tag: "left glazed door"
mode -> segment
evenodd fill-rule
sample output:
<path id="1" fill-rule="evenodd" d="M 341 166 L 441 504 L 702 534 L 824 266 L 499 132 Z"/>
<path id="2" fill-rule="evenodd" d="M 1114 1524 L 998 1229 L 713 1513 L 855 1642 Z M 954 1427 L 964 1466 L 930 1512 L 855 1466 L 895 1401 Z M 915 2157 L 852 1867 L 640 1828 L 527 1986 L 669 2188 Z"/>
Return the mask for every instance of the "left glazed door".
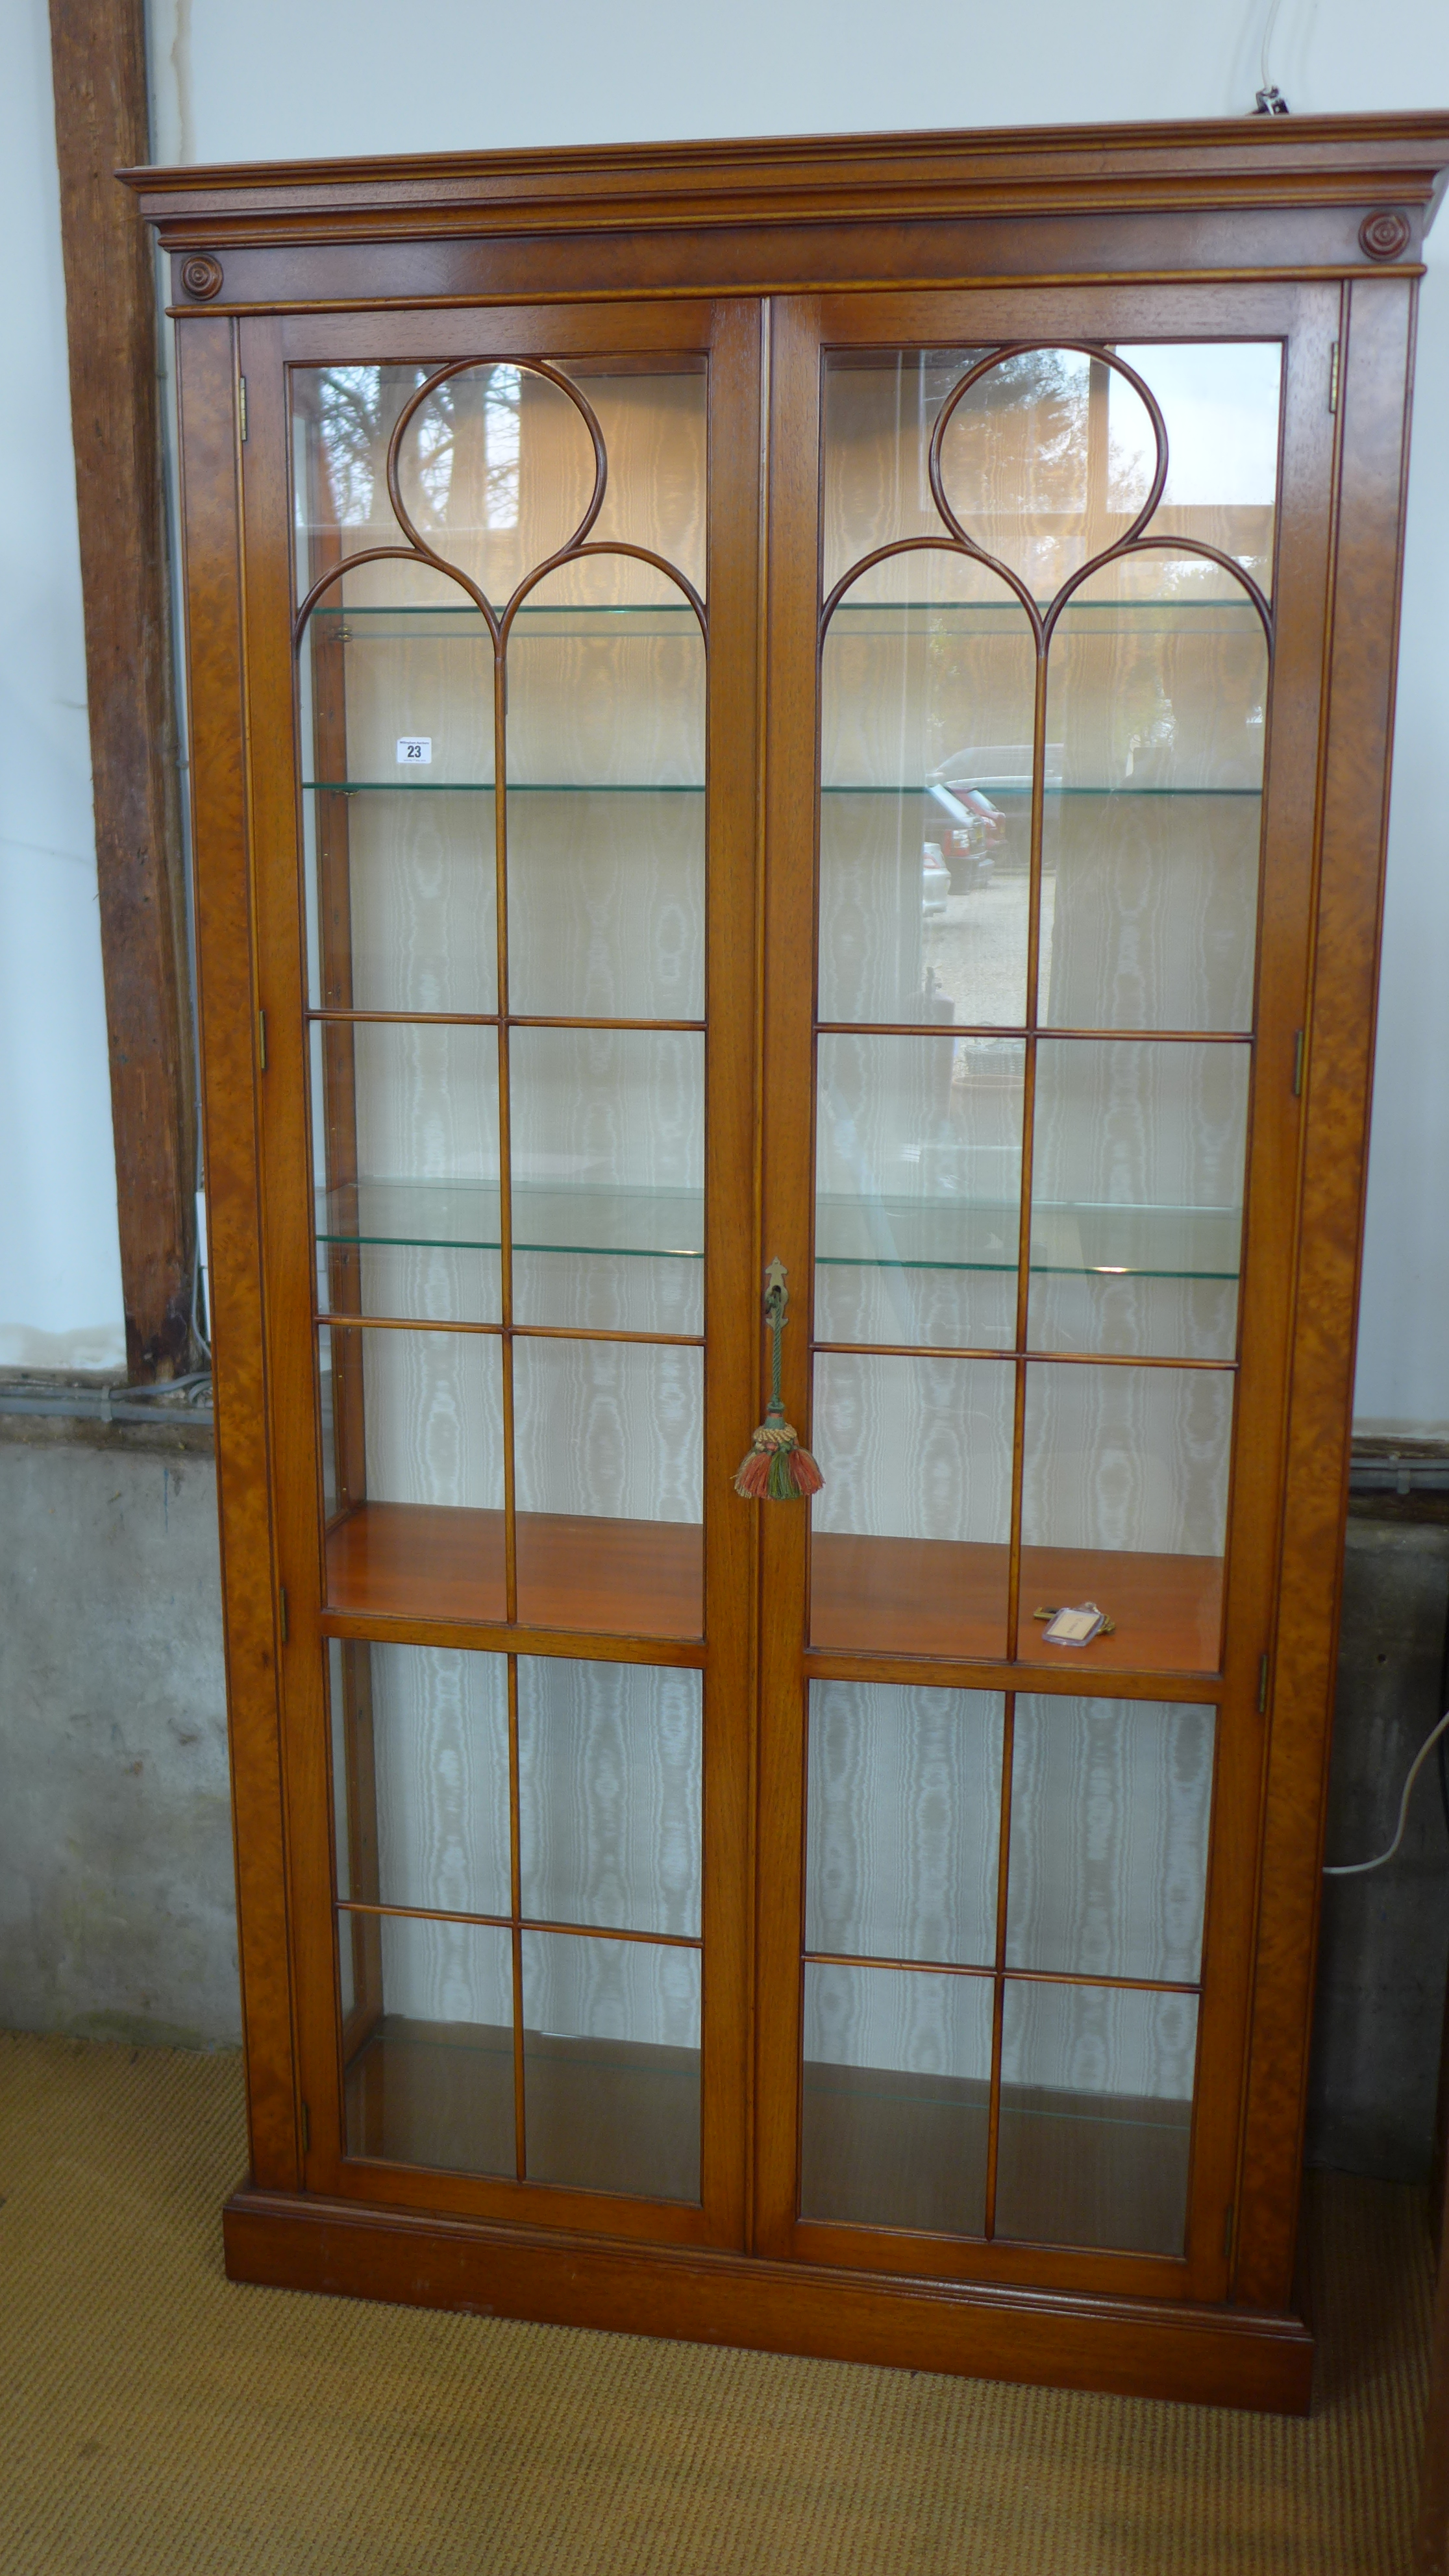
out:
<path id="1" fill-rule="evenodd" d="M 743 2241 L 746 1859 L 753 1524 L 728 1487 L 755 1413 L 757 1251 L 752 1223 L 759 315 L 735 303 L 335 317 L 242 325 L 247 648 L 269 1328 L 294 1976 L 309 2189 L 694 2243 Z"/>

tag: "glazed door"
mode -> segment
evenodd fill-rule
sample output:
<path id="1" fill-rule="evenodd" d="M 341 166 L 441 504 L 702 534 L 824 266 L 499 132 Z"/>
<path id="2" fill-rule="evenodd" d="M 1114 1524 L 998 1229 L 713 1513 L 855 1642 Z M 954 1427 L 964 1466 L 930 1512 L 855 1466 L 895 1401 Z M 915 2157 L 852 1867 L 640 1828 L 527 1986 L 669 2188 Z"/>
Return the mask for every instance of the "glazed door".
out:
<path id="1" fill-rule="evenodd" d="M 728 1483 L 753 1398 L 752 1125 L 758 310 L 680 305 L 246 324 L 248 610 L 273 1239 L 266 1244 L 287 1644 L 285 1741 L 310 2188 L 686 2241 L 740 2241 L 744 2174 L 744 1801 L 751 1651 L 750 1526 Z"/>
<path id="2" fill-rule="evenodd" d="M 1331 293 L 1133 293 L 841 299 L 775 311 L 765 1244 L 790 1270 L 787 1401 L 825 1477 L 812 1505 L 765 1508 L 764 2064 L 782 2114 L 760 2148 L 761 2243 L 823 2261 L 1218 2297 L 1230 2284 L 1289 1287 L 1286 1258 L 1311 883 L 1317 671 L 1329 502 Z"/>

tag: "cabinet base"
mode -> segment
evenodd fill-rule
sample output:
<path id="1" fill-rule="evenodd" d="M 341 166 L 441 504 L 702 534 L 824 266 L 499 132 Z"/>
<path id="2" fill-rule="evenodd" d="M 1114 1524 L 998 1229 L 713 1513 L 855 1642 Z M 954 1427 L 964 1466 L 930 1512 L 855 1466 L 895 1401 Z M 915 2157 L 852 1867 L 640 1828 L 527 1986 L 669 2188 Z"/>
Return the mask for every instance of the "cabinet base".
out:
<path id="1" fill-rule="evenodd" d="M 1293 2314 L 868 2275 L 690 2248 L 652 2247 L 268 2191 L 244 2184 L 225 2207 L 223 2225 L 227 2274 L 232 2280 L 494 2316 L 1004 2380 L 1291 2414 L 1307 2412 L 1314 2339 Z"/>

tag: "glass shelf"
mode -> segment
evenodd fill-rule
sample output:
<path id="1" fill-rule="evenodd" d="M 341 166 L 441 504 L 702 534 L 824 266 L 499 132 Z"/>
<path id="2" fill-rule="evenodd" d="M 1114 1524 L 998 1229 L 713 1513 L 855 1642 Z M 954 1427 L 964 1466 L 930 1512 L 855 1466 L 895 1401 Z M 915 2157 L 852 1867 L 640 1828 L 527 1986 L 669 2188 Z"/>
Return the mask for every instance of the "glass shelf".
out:
<path id="1" fill-rule="evenodd" d="M 1237 1210 L 1039 1202 L 1033 1214 L 1032 1273 L 1232 1280 L 1238 1276 L 1242 1213 Z M 1015 1202 L 878 1197 L 818 1203 L 816 1260 L 821 1266 L 1014 1273 L 1018 1255 L 1018 1210 Z M 702 1260 L 703 1201 L 692 1193 L 514 1184 L 513 1249 L 646 1259 Z M 317 1240 L 333 1246 L 495 1250 L 500 1245 L 497 1183 L 375 1180 L 317 1193 Z"/>
<path id="2" fill-rule="evenodd" d="M 1202 621 L 1217 618 L 1218 630 L 1209 624 L 1206 631 L 1241 632 L 1247 619 L 1255 633 L 1261 634 L 1257 609 L 1245 591 L 1237 597 L 1218 594 L 1193 598 L 1072 599 L 1058 622 L 1057 633 L 1080 631 L 1079 621 L 1087 617 L 1097 622 L 1108 619 L 1131 632 L 1152 634 L 1175 632 L 1181 619 L 1191 618 L 1195 632 L 1202 631 Z M 830 623 L 844 616 L 854 621 L 879 620 L 878 633 L 894 643 L 900 642 L 902 617 L 930 618 L 937 630 L 965 634 L 987 630 L 1024 613 L 1014 599 L 998 601 L 949 601 L 883 600 L 838 603 Z M 853 635 L 860 635 L 860 625 L 853 623 Z"/>
<path id="3" fill-rule="evenodd" d="M 512 1190 L 513 1250 L 700 1262 L 703 1257 L 703 1198 L 686 1191 L 572 1188 L 515 1183 Z M 372 1179 L 317 1193 L 316 1230 L 319 1242 L 335 1246 L 496 1251 L 500 1241 L 498 1182 L 443 1182 Z"/>
<path id="4" fill-rule="evenodd" d="M 604 621 L 659 621 L 664 628 L 680 618 L 697 625 L 696 612 L 687 601 L 675 603 L 553 604 L 521 607 L 514 615 L 514 626 L 559 628 L 578 620 L 587 628 Z M 459 621 L 482 625 L 481 612 L 472 606 L 397 605 L 316 607 L 311 618 L 335 626 L 369 620 L 368 640 L 376 640 L 386 622 L 425 621 L 449 633 Z M 1070 614 L 1142 616 L 1154 612 L 1200 616 L 1217 611 L 1238 618 L 1246 611 L 1256 617 L 1256 610 L 1245 592 L 1241 598 L 1221 595 L 1175 598 L 1143 597 L 1073 600 Z M 1015 600 L 903 600 L 840 601 L 832 617 L 898 617 L 903 613 L 938 616 L 946 614 L 997 619 L 1021 614 Z M 1243 566 L 1254 577 L 1267 566 Z"/>
<path id="5" fill-rule="evenodd" d="M 1033 1211 L 1030 1268 L 1034 1275 L 1085 1275 L 1232 1281 L 1238 1277 L 1242 1222 L 1240 1210 L 1038 1202 Z M 976 1271 L 1014 1274 L 1018 1265 L 1018 1203 L 879 1196 L 865 1199 L 821 1199 L 817 1204 L 816 1263 L 821 1266 L 895 1270 Z"/>
<path id="6" fill-rule="evenodd" d="M 318 608 L 311 613 L 314 621 L 324 622 L 331 640 L 372 644 L 437 638 L 476 644 L 487 630 L 480 611 L 472 606 L 401 605 Z M 678 631 L 681 620 L 698 635 L 697 613 L 688 602 L 646 604 L 559 604 L 520 608 L 512 625 L 522 640 L 548 640 L 571 633 L 597 634 L 599 629 L 625 621 L 629 640 Z"/>
<path id="7" fill-rule="evenodd" d="M 1132 785 L 1066 786 L 1048 782 L 1045 793 L 1050 802 L 1071 798 L 1246 798 L 1262 800 L 1258 787 L 1215 786 L 1182 788 L 1138 787 Z M 410 778 L 406 781 L 303 779 L 303 791 L 343 794 L 375 793 L 398 794 L 494 794 L 495 781 L 421 781 Z M 507 793 L 638 795 L 704 795 L 704 783 L 516 781 L 510 778 Z M 898 783 L 823 784 L 821 794 L 835 796 L 924 796 L 930 793 L 928 781 Z M 977 783 L 995 799 L 1030 800 L 1030 784 L 999 782 L 985 772 Z"/>
<path id="8" fill-rule="evenodd" d="M 1044 789 L 1046 801 L 1053 804 L 1072 798 L 1138 798 L 1196 799 L 1245 798 L 1261 801 L 1262 791 L 1258 786 L 1220 786 L 1170 787 L 1138 786 L 1129 782 L 1089 786 L 1065 785 L 1049 778 Z M 823 796 L 929 796 L 933 782 L 925 779 L 901 783 L 823 783 L 820 791 Z M 970 784 L 989 794 L 993 802 L 1015 799 L 1028 802 L 1032 791 L 1027 779 L 999 780 L 985 769 L 978 775 L 970 773 Z M 949 784 L 958 789 L 969 776 L 965 770 L 958 770 Z"/>
<path id="9" fill-rule="evenodd" d="M 495 781 L 420 781 L 410 778 L 406 782 L 303 779 L 303 790 L 337 794 L 495 794 Z M 510 796 L 523 793 L 617 795 L 704 795 L 704 783 L 514 781 L 510 778 L 506 790 Z"/>

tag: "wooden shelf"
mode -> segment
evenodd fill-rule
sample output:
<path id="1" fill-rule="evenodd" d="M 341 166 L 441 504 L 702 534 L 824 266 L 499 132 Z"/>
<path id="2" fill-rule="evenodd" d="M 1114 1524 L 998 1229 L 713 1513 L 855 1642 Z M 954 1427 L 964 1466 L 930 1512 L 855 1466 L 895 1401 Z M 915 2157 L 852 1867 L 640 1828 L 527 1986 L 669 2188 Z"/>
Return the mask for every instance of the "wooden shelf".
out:
<path id="1" fill-rule="evenodd" d="M 520 1624 L 606 1634 L 692 1640 L 703 1634 L 703 1532 L 700 1524 L 521 1513 L 517 1516 L 517 1611 Z M 503 1512 L 374 1502 L 361 1504 L 329 1531 L 326 1544 L 327 1607 L 366 1617 L 501 1623 L 506 1617 Z"/>
<path id="2" fill-rule="evenodd" d="M 1016 1658 L 1028 1664 L 1079 1665 L 1084 1675 L 1104 1667 L 1142 1671 L 1216 1671 L 1219 1659 L 1223 1560 L 1214 1557 L 1026 1547 L 1022 1553 L 1021 1612 Z M 1007 1659 L 1006 1623 L 1009 1553 L 1005 1546 L 819 1533 L 812 1537 L 811 1647 L 823 1652 L 855 1651 L 932 1658 Z M 1047 1645 L 1033 1609 L 1094 1600 L 1115 1620 L 1115 1631 L 1077 1653 Z"/>
<path id="3" fill-rule="evenodd" d="M 1023 1550 L 1018 1661 L 1060 1670 L 1071 1660 L 1086 1674 L 1099 1669 L 1214 1672 L 1218 1667 L 1223 1566 L 1217 1557 L 1031 1548 Z M 812 1538 L 811 1646 L 818 1651 L 876 1653 L 927 1659 L 1009 1660 L 1005 1629 L 1008 1564 L 1007 1547 L 819 1533 Z M 519 1513 L 517 1520 L 518 1622 L 533 1627 L 689 1641 L 703 1635 L 703 1550 L 700 1524 Z M 359 1617 L 501 1625 L 506 1617 L 502 1511 L 367 1502 L 332 1527 L 327 1538 L 327 1607 Z M 1095 1599 L 1115 1621 L 1115 1630 L 1077 1655 L 1046 1645 L 1034 1608 Z"/>

